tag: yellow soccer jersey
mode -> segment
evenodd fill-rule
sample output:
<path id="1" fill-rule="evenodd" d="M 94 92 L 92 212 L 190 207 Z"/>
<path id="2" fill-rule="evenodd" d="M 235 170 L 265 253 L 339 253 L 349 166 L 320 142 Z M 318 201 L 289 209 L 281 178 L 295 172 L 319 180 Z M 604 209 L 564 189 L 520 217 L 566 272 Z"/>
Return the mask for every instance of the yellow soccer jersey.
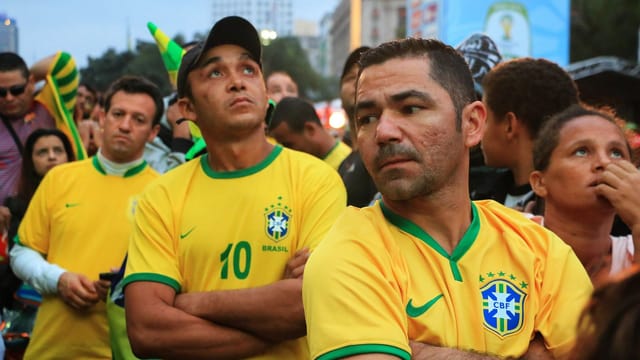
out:
<path id="1" fill-rule="evenodd" d="M 100 272 L 108 271 L 121 263 L 127 250 L 137 196 L 147 184 L 159 175 L 145 164 L 131 169 L 125 177 L 107 176 L 96 157 L 86 160 L 60 165 L 52 169 L 45 177 L 35 193 L 18 231 L 17 242 L 43 254 L 48 262 L 55 264 L 69 271 L 83 274 L 92 280 L 97 280 Z M 66 359 L 97 358 L 111 359 L 106 313 L 104 302 L 100 302 L 87 311 L 78 311 L 73 309 L 56 296 L 44 296 L 36 318 L 31 340 L 24 359 L 62 358 Z"/>
<path id="2" fill-rule="evenodd" d="M 233 172 L 215 172 L 209 167 L 206 155 L 185 164 L 164 175 L 145 191 L 137 208 L 134 234 L 130 247 L 124 285 L 137 281 L 153 281 L 163 283 L 182 293 L 257 287 L 272 283 L 282 278 L 287 262 L 297 250 L 307 247 L 314 249 L 346 206 L 346 192 L 338 174 L 321 161 L 309 155 L 275 146 L 271 154 L 255 167 Z M 268 354 L 259 359 L 305 359 L 308 355 L 304 338 L 273 347 Z"/>
<path id="3" fill-rule="evenodd" d="M 384 353 L 410 359 L 409 340 L 506 357 L 524 355 L 535 332 L 541 333 L 548 347 L 556 356 L 567 353 L 574 341 L 576 325 L 581 309 L 588 299 L 592 289 L 590 280 L 573 251 L 557 236 L 518 213 L 492 201 L 472 202 L 473 221 L 459 244 L 450 255 L 432 238 L 412 222 L 392 212 L 381 203 L 364 209 L 348 208 L 307 262 L 303 286 L 303 296 L 311 356 L 315 359 L 334 359 L 357 354 Z"/>
<path id="4" fill-rule="evenodd" d="M 335 144 L 332 148 L 323 159 L 324 161 L 332 167 L 337 170 L 340 165 L 345 158 L 351 153 L 351 148 L 340 140 L 337 140 Z"/>

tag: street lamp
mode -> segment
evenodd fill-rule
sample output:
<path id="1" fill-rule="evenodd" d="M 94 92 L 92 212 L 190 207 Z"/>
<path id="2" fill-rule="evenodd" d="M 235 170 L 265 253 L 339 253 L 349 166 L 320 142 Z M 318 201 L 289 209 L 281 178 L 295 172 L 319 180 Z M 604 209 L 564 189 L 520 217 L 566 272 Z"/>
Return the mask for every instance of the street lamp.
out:
<path id="1" fill-rule="evenodd" d="M 265 29 L 261 30 L 260 35 L 261 41 L 264 46 L 268 46 L 271 42 L 277 38 L 277 32 L 274 30 L 268 29 Z"/>

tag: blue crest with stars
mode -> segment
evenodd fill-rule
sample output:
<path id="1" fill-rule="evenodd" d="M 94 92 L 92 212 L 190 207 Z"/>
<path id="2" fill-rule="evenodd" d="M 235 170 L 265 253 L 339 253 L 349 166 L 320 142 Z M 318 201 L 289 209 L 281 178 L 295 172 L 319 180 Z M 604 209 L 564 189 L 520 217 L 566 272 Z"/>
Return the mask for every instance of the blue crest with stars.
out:
<path id="1" fill-rule="evenodd" d="M 516 285 L 505 279 L 498 279 L 491 281 L 481 288 L 483 314 L 485 327 L 499 336 L 504 337 L 517 332 L 522 328 L 523 323 L 524 305 L 524 301 L 527 295 Z"/>
<path id="2" fill-rule="evenodd" d="M 265 214 L 266 226 L 266 233 L 273 241 L 278 242 L 288 235 L 289 229 L 290 223 L 289 225 L 290 216 L 284 209 L 280 208 L 276 208 L 271 210 Z"/>

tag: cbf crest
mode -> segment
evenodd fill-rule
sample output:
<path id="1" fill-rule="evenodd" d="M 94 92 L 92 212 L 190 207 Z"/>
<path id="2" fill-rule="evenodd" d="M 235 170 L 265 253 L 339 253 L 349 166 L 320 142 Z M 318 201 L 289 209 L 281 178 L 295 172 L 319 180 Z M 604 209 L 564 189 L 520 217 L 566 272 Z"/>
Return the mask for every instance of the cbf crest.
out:
<path id="1" fill-rule="evenodd" d="M 523 290 L 527 288 L 528 284 L 523 281 L 517 283 L 515 275 L 508 275 L 504 272 L 494 273 L 489 272 L 486 278 L 480 275 L 480 282 L 490 281 L 480 288 L 482 299 L 482 303 L 484 327 L 501 337 L 506 337 L 519 331 L 523 327 L 525 297 L 528 295 Z"/>
<path id="2" fill-rule="evenodd" d="M 265 231 L 269 238 L 275 242 L 279 242 L 287 236 L 289 232 L 291 216 L 291 208 L 282 204 L 282 198 L 280 195 L 277 202 L 265 208 Z"/>

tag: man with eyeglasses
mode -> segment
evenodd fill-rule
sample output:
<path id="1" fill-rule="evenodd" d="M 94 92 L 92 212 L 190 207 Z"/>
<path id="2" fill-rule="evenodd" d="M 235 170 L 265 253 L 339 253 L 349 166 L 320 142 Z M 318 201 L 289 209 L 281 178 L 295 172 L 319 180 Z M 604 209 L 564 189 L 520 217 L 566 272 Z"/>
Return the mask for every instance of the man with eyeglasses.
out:
<path id="1" fill-rule="evenodd" d="M 5 52 L 0 54 L 0 118 L 2 122 L 0 126 L 0 204 L 3 204 L 6 198 L 15 192 L 15 187 L 20 174 L 22 145 L 31 132 L 39 128 L 60 128 L 69 136 L 80 159 L 84 157 L 84 150 L 78 137 L 72 117 L 78 83 L 78 74 L 74 60 L 68 53 L 60 52 L 38 61 L 30 70 L 22 58 L 15 53 Z M 0 208 L 0 231 L 4 230 L 4 223 L 9 221 L 7 208 Z M 35 83 L 40 80 L 46 80 L 44 87 L 35 95 Z"/>

